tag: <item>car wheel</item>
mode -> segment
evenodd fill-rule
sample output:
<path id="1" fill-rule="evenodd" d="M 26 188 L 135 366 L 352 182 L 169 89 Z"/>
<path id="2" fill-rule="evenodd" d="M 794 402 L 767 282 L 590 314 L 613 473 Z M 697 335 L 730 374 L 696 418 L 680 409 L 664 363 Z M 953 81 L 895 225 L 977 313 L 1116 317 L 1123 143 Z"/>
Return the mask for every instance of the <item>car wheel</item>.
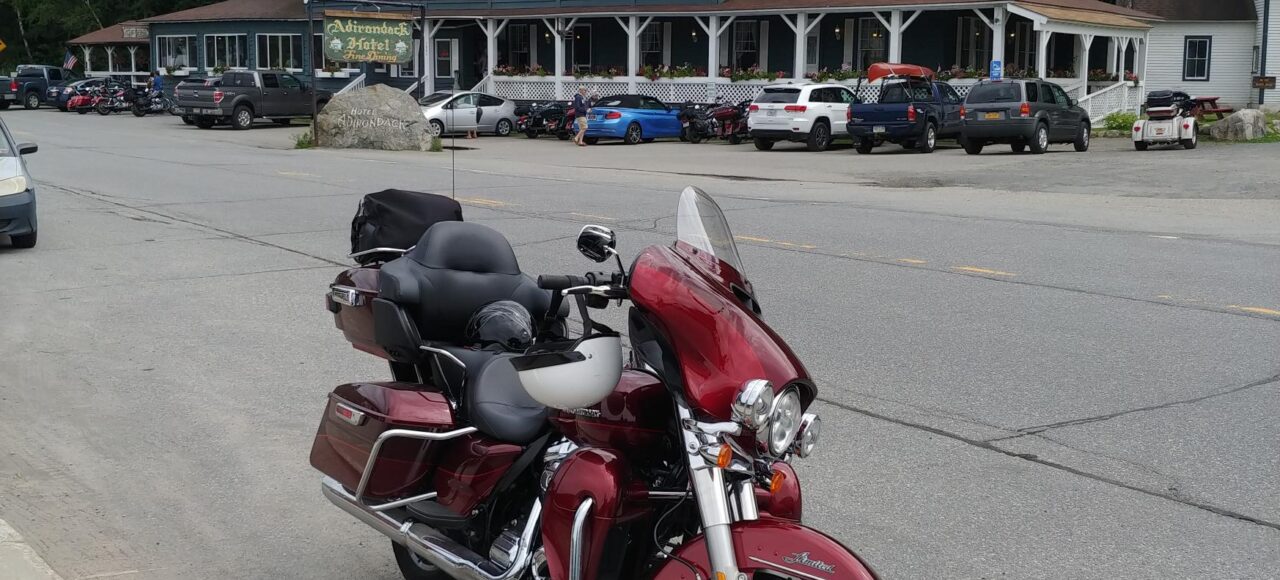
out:
<path id="1" fill-rule="evenodd" d="M 1011 152 L 1018 153 L 1023 153 L 1026 149 L 1026 143 L 1021 141 L 1010 144 Z"/>
<path id="2" fill-rule="evenodd" d="M 236 130 L 247 130 L 252 127 L 254 118 L 252 110 L 247 105 L 240 105 L 234 108 L 232 119 L 232 127 Z"/>
<path id="3" fill-rule="evenodd" d="M 39 95 L 34 92 L 28 92 L 24 99 L 24 108 L 30 110 L 38 109 L 41 103 L 40 100 Z"/>
<path id="4" fill-rule="evenodd" d="M 966 153 L 972 155 L 977 155 L 981 153 L 985 144 L 980 141 L 965 139 L 963 145 Z"/>
<path id="5" fill-rule="evenodd" d="M 937 128 L 933 123 L 929 123 L 926 127 L 925 136 L 918 142 L 917 150 L 922 153 L 931 153 L 936 149 L 937 133 Z"/>
<path id="6" fill-rule="evenodd" d="M 1148 144 L 1144 141 L 1137 141 L 1134 143 L 1136 151 L 1146 151 L 1148 148 Z"/>
<path id="7" fill-rule="evenodd" d="M 584 142 L 588 145 L 595 145 L 599 142 L 599 138 L 595 137 L 584 137 Z"/>
<path id="8" fill-rule="evenodd" d="M 1091 126 L 1087 123 L 1082 123 L 1078 131 L 1075 139 L 1073 143 L 1075 151 L 1080 152 L 1086 152 L 1089 148 L 1091 136 Z"/>
<path id="9" fill-rule="evenodd" d="M 194 123 L 197 128 L 204 129 L 211 129 L 215 124 L 215 120 L 206 118 L 197 118 Z"/>
<path id="10" fill-rule="evenodd" d="M 11 239 L 13 247 L 21 249 L 27 249 L 35 247 L 37 242 L 37 231 L 32 231 L 31 233 L 23 235 L 17 235 L 11 236 Z"/>
<path id="11" fill-rule="evenodd" d="M 624 138 L 624 144 L 633 145 L 641 143 L 643 140 L 643 135 L 641 127 L 638 123 L 632 123 L 627 128 Z"/>
<path id="12" fill-rule="evenodd" d="M 1187 150 L 1191 150 L 1196 148 L 1198 144 L 1198 137 L 1197 132 L 1193 130 L 1190 138 L 1180 140 L 1181 145 Z"/>
<path id="13" fill-rule="evenodd" d="M 856 144 L 855 150 L 860 154 L 869 154 L 875 149 L 875 142 L 869 139 L 860 139 Z"/>
<path id="14" fill-rule="evenodd" d="M 754 138 L 754 144 L 757 150 L 763 151 L 767 151 L 771 150 L 774 146 L 774 141 L 769 140 L 761 138 Z"/>
<path id="15" fill-rule="evenodd" d="M 498 121 L 495 127 L 495 135 L 503 137 L 509 136 L 512 132 L 513 125 L 509 119 L 503 119 Z"/>
<path id="16" fill-rule="evenodd" d="M 1046 152 L 1049 144 L 1048 129 L 1047 125 L 1043 123 L 1036 124 L 1035 132 L 1029 145 L 1031 154 L 1042 154 Z"/>
<path id="17" fill-rule="evenodd" d="M 444 137 L 444 126 L 442 122 L 438 120 L 431 120 L 429 124 L 434 135 L 438 137 Z"/>
<path id="18" fill-rule="evenodd" d="M 808 136 L 807 143 L 808 150 L 812 152 L 818 152 L 825 151 L 831 143 L 830 128 L 827 123 L 823 121 L 819 121 L 814 124 Z"/>

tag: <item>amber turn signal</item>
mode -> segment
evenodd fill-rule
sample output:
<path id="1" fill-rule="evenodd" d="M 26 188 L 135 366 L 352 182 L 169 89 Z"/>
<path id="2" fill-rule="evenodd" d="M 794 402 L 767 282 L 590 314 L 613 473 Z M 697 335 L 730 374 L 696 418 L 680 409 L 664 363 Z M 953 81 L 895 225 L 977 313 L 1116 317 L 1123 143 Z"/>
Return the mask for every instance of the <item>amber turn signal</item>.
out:
<path id="1" fill-rule="evenodd" d="M 770 486 L 769 488 L 771 493 L 776 493 L 780 491 L 786 479 L 785 474 L 781 471 L 775 471 L 770 481 Z"/>
<path id="2" fill-rule="evenodd" d="M 732 448 L 728 445 L 722 445 L 717 455 L 716 462 L 717 466 L 721 469 L 725 469 L 729 467 L 733 458 L 733 453 Z"/>

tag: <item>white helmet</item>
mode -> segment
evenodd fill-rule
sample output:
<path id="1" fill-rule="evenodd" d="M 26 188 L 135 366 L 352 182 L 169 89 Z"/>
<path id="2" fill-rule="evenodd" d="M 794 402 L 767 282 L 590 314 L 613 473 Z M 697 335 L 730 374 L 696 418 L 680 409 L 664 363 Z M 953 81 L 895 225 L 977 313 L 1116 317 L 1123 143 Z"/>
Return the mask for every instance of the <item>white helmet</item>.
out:
<path id="1" fill-rule="evenodd" d="M 604 400 L 616 387 L 622 372 L 622 357 L 621 339 L 616 333 L 588 335 L 572 343 L 559 343 L 559 350 L 544 350 L 535 348 L 535 352 L 511 359 L 524 388 L 533 399 L 548 407 L 567 410 L 592 406 Z"/>

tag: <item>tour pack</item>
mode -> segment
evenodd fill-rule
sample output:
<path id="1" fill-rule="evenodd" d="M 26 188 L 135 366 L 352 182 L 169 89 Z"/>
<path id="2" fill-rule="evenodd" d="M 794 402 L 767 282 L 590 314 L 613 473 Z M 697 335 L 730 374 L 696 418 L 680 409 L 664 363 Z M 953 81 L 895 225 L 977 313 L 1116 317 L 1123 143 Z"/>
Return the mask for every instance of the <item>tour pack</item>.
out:
<path id="1" fill-rule="evenodd" d="M 442 195 L 393 189 L 365 195 L 352 222 L 351 235 L 351 254 L 357 254 L 379 248 L 406 250 L 414 246 L 430 226 L 442 221 L 463 221 L 461 206 L 457 201 Z M 359 264 L 367 264 L 385 259 L 387 255 L 374 252 L 354 257 Z"/>

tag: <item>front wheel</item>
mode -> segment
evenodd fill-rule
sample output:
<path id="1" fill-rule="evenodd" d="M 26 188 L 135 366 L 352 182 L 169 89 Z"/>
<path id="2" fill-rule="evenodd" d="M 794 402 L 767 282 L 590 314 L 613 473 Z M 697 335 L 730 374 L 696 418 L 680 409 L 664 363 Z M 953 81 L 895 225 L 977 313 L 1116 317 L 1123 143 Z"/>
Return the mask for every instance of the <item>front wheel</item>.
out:
<path id="1" fill-rule="evenodd" d="M 695 130 L 693 127 L 685 128 L 684 135 L 684 140 L 690 143 L 697 144 L 702 141 L 702 137 L 699 131 Z"/>
<path id="2" fill-rule="evenodd" d="M 503 119 L 498 121 L 495 127 L 495 135 L 502 137 L 509 136 L 512 132 L 513 126 L 510 120 L 506 119 Z"/>
<path id="3" fill-rule="evenodd" d="M 643 140 L 643 133 L 640 125 L 636 123 L 633 123 L 628 126 L 623 140 L 625 144 L 631 145 L 640 144 Z"/>
<path id="4" fill-rule="evenodd" d="M 111 112 L 111 108 L 109 102 L 104 100 L 98 103 L 95 108 L 96 112 L 100 115 L 105 116 L 109 115 Z"/>
<path id="5" fill-rule="evenodd" d="M 133 114 L 137 117 L 145 117 L 147 114 L 147 110 L 145 106 L 138 103 L 134 103 L 131 108 Z"/>
<path id="6" fill-rule="evenodd" d="M 757 150 L 763 151 L 767 151 L 771 150 L 774 146 L 774 141 L 756 137 L 754 140 L 754 145 Z"/>
<path id="7" fill-rule="evenodd" d="M 525 132 L 525 134 L 528 139 L 536 139 L 540 136 L 539 135 L 536 131 L 532 130 L 529 130 Z"/>
<path id="8" fill-rule="evenodd" d="M 433 565 L 423 560 L 405 547 L 393 542 L 393 549 L 398 567 L 406 580 L 446 580 L 450 577 Z"/>
<path id="9" fill-rule="evenodd" d="M 1073 144 L 1075 151 L 1080 152 L 1085 152 L 1089 149 L 1091 134 L 1091 129 L 1088 123 L 1082 123 L 1078 131 Z"/>
<path id="10" fill-rule="evenodd" d="M 431 130 L 435 136 L 440 137 L 444 137 L 444 125 L 441 121 L 437 120 L 431 120 L 430 122 Z"/>

